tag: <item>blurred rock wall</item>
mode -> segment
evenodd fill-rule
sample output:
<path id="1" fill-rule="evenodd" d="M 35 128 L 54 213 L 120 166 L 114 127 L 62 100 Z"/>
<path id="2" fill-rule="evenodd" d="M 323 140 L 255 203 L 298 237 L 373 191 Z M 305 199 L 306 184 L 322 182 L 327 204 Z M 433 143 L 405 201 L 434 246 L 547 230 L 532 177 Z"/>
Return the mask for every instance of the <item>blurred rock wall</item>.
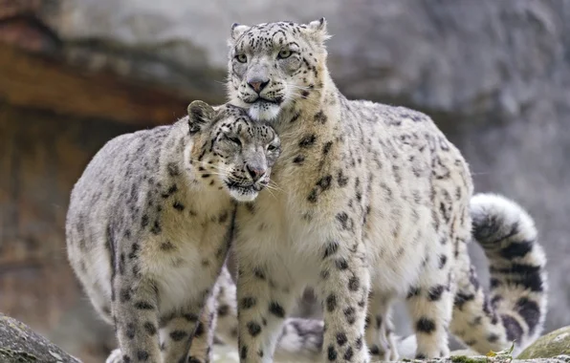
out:
<path id="1" fill-rule="evenodd" d="M 226 60 L 226 40 L 232 22 L 249 24 L 279 20 L 309 21 L 325 15 L 333 38 L 329 42 L 329 63 L 334 80 L 347 96 L 408 106 L 429 113 L 465 154 L 472 167 L 477 191 L 495 191 L 517 200 L 534 216 L 549 258 L 551 294 L 547 330 L 570 324 L 570 262 L 569 223 L 570 193 L 570 2 L 563 0 L 352 0 L 276 1 L 108 0 L 0 0 L 0 141 L 0 155 L 26 155 L 30 167 L 24 176 L 4 166 L 0 182 L 0 285 L 9 280 L 12 287 L 0 297 L 0 310 L 10 315 L 15 309 L 19 318 L 48 332 L 58 326 L 53 335 L 67 341 L 70 333 L 60 321 L 77 321 L 60 313 L 81 296 L 67 266 L 44 273 L 19 272 L 8 263 L 17 248 L 24 262 L 38 246 L 48 251 L 34 255 L 34 261 L 57 258 L 58 266 L 66 264 L 63 248 L 63 220 L 69 189 L 92 153 L 109 138 L 128 129 L 169 122 L 184 114 L 184 104 L 196 98 L 223 103 Z M 31 311 L 45 303 L 45 296 L 69 294 L 66 304 L 52 304 L 48 309 L 54 318 L 44 320 L 20 311 L 14 302 L 30 294 L 20 284 L 40 285 L 51 282 L 29 302 Z M 78 143 L 80 133 L 88 133 L 89 145 L 79 141 L 80 157 L 56 157 L 58 150 L 65 156 L 77 149 L 60 150 L 57 143 L 45 139 L 68 138 L 62 143 Z M 45 225 L 33 218 L 28 225 L 13 220 L 30 210 L 51 215 Z M 29 191 L 43 190 L 44 195 L 14 196 L 14 188 L 29 179 Z M 54 183 L 53 172 L 42 169 L 52 164 L 67 173 L 62 184 Z M 42 227 L 51 231 L 46 238 L 30 241 L 31 230 Z M 479 250 L 472 249 L 479 268 L 486 266 Z M 25 153 L 30 147 L 42 149 L 40 158 Z M 399 318 L 399 326 L 409 331 L 408 324 Z M 42 126 L 47 132 L 32 137 Z M 84 312 L 83 303 L 77 303 L 77 311 Z"/>

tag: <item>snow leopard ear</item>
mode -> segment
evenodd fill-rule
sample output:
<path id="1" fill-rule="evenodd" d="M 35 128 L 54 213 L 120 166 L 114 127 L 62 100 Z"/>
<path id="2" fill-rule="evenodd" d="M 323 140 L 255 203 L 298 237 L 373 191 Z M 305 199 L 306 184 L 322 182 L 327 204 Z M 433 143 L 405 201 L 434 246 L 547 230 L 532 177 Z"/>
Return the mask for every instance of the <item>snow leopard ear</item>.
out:
<path id="1" fill-rule="evenodd" d="M 215 109 L 204 101 L 197 100 L 190 103 L 187 109 L 188 114 L 189 118 L 188 117 L 189 130 L 190 134 L 194 134 L 200 131 L 205 125 L 209 124 L 213 120 L 215 116 Z"/>
<path id="2" fill-rule="evenodd" d="M 242 35 L 251 28 L 250 26 L 238 24 L 239 23 L 233 23 L 231 27 L 231 41 L 235 41 Z"/>
<path id="3" fill-rule="evenodd" d="M 322 44 L 327 40 L 331 38 L 327 31 L 327 24 L 326 20 L 323 16 L 322 18 L 311 22 L 307 25 L 307 29 L 308 33 L 313 39 Z"/>

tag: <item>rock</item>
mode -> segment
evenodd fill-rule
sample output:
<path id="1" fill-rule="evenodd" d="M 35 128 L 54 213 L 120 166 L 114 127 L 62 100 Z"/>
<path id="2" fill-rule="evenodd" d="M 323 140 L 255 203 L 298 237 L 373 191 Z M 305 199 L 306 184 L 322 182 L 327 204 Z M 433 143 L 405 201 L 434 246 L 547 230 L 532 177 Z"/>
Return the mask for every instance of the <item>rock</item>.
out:
<path id="1" fill-rule="evenodd" d="M 24 324 L 0 313 L 0 361 L 3 363 L 25 363 L 29 362 L 46 363 L 81 363 L 79 360 L 71 356 L 55 345 L 33 331 Z"/>
<path id="2" fill-rule="evenodd" d="M 570 326 L 568 326 L 554 331 L 538 339 L 518 355 L 517 359 L 524 359 L 545 358 L 554 357 L 560 355 L 570 355 Z"/>

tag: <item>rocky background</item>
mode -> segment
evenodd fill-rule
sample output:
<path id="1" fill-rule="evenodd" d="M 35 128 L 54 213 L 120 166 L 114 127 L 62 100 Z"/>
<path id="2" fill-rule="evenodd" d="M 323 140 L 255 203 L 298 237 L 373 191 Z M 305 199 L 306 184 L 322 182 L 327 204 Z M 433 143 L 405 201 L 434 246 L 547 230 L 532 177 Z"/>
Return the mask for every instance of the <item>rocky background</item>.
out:
<path id="1" fill-rule="evenodd" d="M 465 154 L 472 167 L 477 191 L 495 191 L 517 200 L 534 216 L 549 259 L 551 297 L 547 331 L 570 324 L 570 252 L 568 216 L 570 209 L 570 2 L 565 0 L 340 0 L 286 1 L 252 0 L 245 1 L 141 0 L 0 0 L 0 311 L 24 322 L 85 362 L 100 362 L 114 344 L 110 330 L 97 320 L 70 269 L 65 255 L 64 222 L 70 189 L 93 154 L 110 138 L 125 132 L 170 122 L 184 115 L 186 105 L 194 99 L 223 103 L 226 60 L 226 39 L 233 21 L 247 24 L 279 20 L 309 21 L 325 15 L 334 38 L 329 41 L 330 66 L 334 79 L 346 96 L 408 106 L 429 113 Z M 472 252 L 484 279 L 485 262 L 475 245 Z M 397 321 L 401 332 L 409 332 L 408 324 L 400 312 Z M 300 312 L 317 311 L 309 296 Z"/>

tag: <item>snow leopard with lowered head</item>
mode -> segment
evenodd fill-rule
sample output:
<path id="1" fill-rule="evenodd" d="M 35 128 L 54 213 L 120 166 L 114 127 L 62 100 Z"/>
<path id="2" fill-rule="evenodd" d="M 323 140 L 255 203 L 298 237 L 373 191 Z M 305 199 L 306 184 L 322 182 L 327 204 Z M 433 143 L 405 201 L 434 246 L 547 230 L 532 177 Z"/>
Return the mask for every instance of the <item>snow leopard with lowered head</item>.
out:
<path id="1" fill-rule="evenodd" d="M 240 354 L 242 362 L 270 362 L 281 323 L 305 285 L 313 285 L 323 301 L 325 326 L 322 358 L 329 361 L 368 362 L 371 354 L 375 359 L 395 358 L 396 354 L 390 332 L 389 311 L 393 301 L 399 297 L 406 300 L 417 338 L 416 356 L 424 359 L 448 355 L 448 328 L 468 345 L 482 352 L 504 348 L 515 340 L 519 350 L 540 333 L 546 311 L 546 287 L 545 257 L 530 218 L 516 204 L 496 198 L 472 199 L 473 187 L 468 166 L 458 149 L 451 144 L 428 116 L 413 110 L 365 101 L 348 100 L 338 91 L 326 68 L 326 22 L 322 19 L 305 25 L 288 22 L 266 23 L 254 26 L 233 24 L 230 41 L 228 89 L 230 102 L 248 109 L 252 118 L 271 122 L 281 136 L 282 155 L 273 168 L 272 179 L 277 185 L 276 193 L 261 192 L 255 201 L 238 206 L 235 250 L 239 264 L 238 287 Z M 491 260 L 492 288 L 490 296 L 480 288 L 467 252 L 467 241 L 478 237 Z M 469 204 L 479 205 L 473 232 Z M 493 219 L 497 216 L 509 217 L 502 222 Z"/>
<path id="2" fill-rule="evenodd" d="M 214 108 L 202 101 L 193 101 L 188 108 L 188 116 L 170 125 L 118 136 L 107 143 L 93 158 L 72 190 L 66 224 L 68 256 L 74 270 L 98 313 L 109 323 L 114 323 L 120 348 L 112 353 L 107 362 L 210 362 L 216 309 L 215 302 L 218 276 L 228 277 L 224 266 L 233 231 L 236 201 L 251 201 L 268 185 L 272 166 L 280 153 L 280 140 L 272 127 L 263 122 L 253 122 L 242 109 L 227 104 Z"/>

